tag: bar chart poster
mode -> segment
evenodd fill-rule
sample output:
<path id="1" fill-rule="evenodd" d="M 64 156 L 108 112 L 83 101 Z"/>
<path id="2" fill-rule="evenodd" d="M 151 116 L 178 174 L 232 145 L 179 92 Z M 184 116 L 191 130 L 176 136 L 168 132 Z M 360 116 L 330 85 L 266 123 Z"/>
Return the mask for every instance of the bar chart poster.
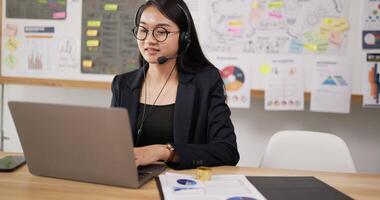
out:
<path id="1" fill-rule="evenodd" d="M 365 70 L 364 78 L 363 86 L 364 84 L 363 99 L 363 106 L 366 107 L 379 107 L 380 109 L 380 54 L 370 53 L 369 53 L 366 58 L 367 62 L 367 70 Z"/>

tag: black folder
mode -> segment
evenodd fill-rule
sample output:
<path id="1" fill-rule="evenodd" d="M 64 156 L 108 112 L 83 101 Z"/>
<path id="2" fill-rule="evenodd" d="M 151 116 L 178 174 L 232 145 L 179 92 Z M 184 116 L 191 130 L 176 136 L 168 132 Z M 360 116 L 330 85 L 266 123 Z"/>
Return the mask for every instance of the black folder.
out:
<path id="1" fill-rule="evenodd" d="M 274 177 L 252 176 L 247 176 L 247 179 L 269 200 L 353 200 L 350 197 L 314 177 Z"/>
<path id="2" fill-rule="evenodd" d="M 271 200 L 352 200 L 352 198 L 339 191 L 314 177 L 289 177 L 257 176 L 247 176 L 247 178 L 261 193 L 266 199 Z M 160 181 L 158 177 L 156 177 L 157 188 L 159 189 L 160 197 L 163 200 L 164 200 L 163 192 Z"/>

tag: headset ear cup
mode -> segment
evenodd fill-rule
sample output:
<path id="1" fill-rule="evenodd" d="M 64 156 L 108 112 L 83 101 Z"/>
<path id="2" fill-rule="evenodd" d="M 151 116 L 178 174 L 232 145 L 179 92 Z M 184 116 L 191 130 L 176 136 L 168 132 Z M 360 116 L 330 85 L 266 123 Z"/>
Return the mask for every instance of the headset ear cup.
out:
<path id="1" fill-rule="evenodd" d="M 185 32 L 181 32 L 180 35 L 179 43 L 181 51 L 179 52 L 181 53 L 185 53 L 189 47 L 190 43 L 190 37 L 189 33 Z"/>
<path id="2" fill-rule="evenodd" d="M 184 38 L 185 42 L 185 46 L 184 51 L 185 53 L 188 49 L 191 43 L 191 38 L 189 33 L 186 33 L 185 36 L 185 40 Z"/>

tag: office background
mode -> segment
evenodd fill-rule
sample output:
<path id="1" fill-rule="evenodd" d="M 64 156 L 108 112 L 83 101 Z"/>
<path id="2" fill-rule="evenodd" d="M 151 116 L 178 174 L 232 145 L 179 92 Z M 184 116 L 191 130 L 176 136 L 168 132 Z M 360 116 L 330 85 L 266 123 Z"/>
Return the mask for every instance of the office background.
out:
<path id="1" fill-rule="evenodd" d="M 306 102 L 305 111 L 269 112 L 264 110 L 264 106 L 263 98 L 260 97 L 251 99 L 251 109 L 232 109 L 232 119 L 234 123 L 238 140 L 238 145 L 241 156 L 239 166 L 257 166 L 264 151 L 270 136 L 276 132 L 281 130 L 292 129 L 297 129 L 328 132 L 338 135 L 348 144 L 354 159 L 358 172 L 380 173 L 380 122 L 379 118 L 380 114 L 380 109 L 374 109 L 362 108 L 361 102 L 351 102 L 351 114 L 316 113 L 308 111 L 309 102 Z M 1 91 L 3 95 L 2 104 L 3 111 L 1 121 L 5 138 L 3 148 L 6 151 L 21 151 L 15 128 L 6 103 L 10 100 L 19 100 L 41 102 L 64 103 L 68 104 L 97 106 L 108 107 L 111 99 L 111 90 L 93 89 L 69 88 L 4 84 Z M 360 68 L 365 58 L 363 52 L 356 53 L 358 49 L 361 49 L 360 33 L 358 32 L 350 36 L 351 42 L 349 50 L 353 65 L 353 82 L 356 82 L 353 90 L 357 91 L 361 89 Z M 357 5 L 359 1 L 351 0 L 350 19 L 360 18 L 359 12 L 354 9 L 361 9 Z M 350 26 L 358 26 L 358 22 L 352 21 Z"/>

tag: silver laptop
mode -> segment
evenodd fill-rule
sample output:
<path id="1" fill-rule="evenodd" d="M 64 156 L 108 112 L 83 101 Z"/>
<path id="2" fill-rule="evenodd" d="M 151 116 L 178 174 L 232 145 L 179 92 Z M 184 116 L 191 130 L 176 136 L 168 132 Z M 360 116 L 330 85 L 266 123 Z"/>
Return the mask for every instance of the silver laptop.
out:
<path id="1" fill-rule="evenodd" d="M 134 160 L 132 135 L 129 121 L 128 110 L 121 108 L 106 108 L 52 104 L 23 102 L 9 102 L 9 106 L 27 162 L 28 167 L 31 173 L 35 175 L 67 179 L 95 183 L 124 187 L 137 188 L 141 186 L 149 180 L 166 169 L 164 164 L 159 164 L 136 168 Z"/>

